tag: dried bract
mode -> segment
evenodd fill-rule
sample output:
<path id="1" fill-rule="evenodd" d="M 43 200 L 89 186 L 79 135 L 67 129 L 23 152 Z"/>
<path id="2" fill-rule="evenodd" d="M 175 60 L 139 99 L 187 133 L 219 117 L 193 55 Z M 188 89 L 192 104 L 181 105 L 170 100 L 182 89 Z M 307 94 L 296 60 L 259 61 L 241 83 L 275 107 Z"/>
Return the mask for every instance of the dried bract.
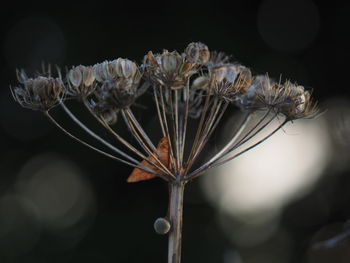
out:
<path id="1" fill-rule="evenodd" d="M 23 70 L 17 73 L 19 83 L 20 85 L 16 87 L 11 88 L 12 93 L 15 100 L 23 107 L 28 108 L 33 110 L 37 110 L 45 112 L 49 110 L 53 107 L 57 105 L 61 101 L 61 97 L 64 87 L 62 80 L 60 78 L 56 78 L 39 76 L 33 79 L 27 77 Z"/>

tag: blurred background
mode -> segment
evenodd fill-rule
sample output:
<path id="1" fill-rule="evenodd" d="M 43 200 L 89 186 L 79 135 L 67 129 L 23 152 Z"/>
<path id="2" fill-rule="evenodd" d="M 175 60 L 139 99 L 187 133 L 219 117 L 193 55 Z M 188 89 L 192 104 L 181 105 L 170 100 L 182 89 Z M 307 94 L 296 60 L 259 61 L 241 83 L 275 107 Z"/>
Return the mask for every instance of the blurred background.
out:
<path id="1" fill-rule="evenodd" d="M 119 57 L 125 57 L 140 62 L 149 49 L 159 53 L 163 48 L 181 51 L 192 41 L 201 41 L 212 49 L 232 54 L 232 59 L 250 67 L 255 74 L 268 74 L 274 78 L 289 79 L 312 89 L 324 112 L 317 119 L 295 121 L 262 145 L 221 168 L 217 169 L 188 185 L 185 195 L 183 246 L 183 262 L 261 263 L 324 262 L 350 262 L 350 224 L 346 222 L 350 217 L 350 112 L 348 73 L 349 69 L 349 21 L 350 5 L 335 1 L 323 3 L 309 0 L 282 1 L 278 0 L 253 1 L 233 0 L 230 4 L 218 3 L 214 4 L 194 3 L 164 5 L 115 3 L 110 5 L 102 1 L 82 4 L 51 2 L 44 5 L 27 4 L 3 6 L 0 27 L 1 32 L 0 59 L 0 146 L 0 263 L 92 262 L 167 262 L 167 236 L 157 236 L 153 229 L 153 220 L 166 214 L 168 198 L 167 185 L 159 179 L 127 185 L 126 180 L 132 169 L 103 157 L 68 138 L 39 113 L 23 109 L 12 100 L 8 85 L 16 85 L 15 68 L 23 68 L 30 73 L 40 69 L 42 60 L 62 67 L 74 65 L 89 65 Z M 149 95 L 134 112 L 155 140 L 160 136 L 152 100 Z M 209 143 L 214 147 L 219 137 L 229 133 L 236 120 L 229 115 L 225 123 Z M 54 114 L 65 126 L 85 139 L 85 135 L 58 109 L 54 109 Z M 94 121 L 75 103 L 70 106 L 89 126 L 99 129 Z M 129 133 L 124 129 L 119 132 L 125 137 Z M 108 137 L 103 130 L 99 133 Z"/>

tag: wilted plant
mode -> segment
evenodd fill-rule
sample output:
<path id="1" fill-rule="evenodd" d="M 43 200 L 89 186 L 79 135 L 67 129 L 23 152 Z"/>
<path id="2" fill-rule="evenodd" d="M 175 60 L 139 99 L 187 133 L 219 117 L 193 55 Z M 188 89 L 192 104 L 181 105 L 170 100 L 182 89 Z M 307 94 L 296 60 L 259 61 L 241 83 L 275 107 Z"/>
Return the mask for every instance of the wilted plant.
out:
<path id="1" fill-rule="evenodd" d="M 39 74 L 34 78 L 29 78 L 23 70 L 17 71 L 19 84 L 11 89 L 14 98 L 21 106 L 43 112 L 55 125 L 72 138 L 106 156 L 133 167 L 133 171 L 128 178 L 128 182 L 135 182 L 160 177 L 169 184 L 170 196 L 168 216 L 157 219 L 154 226 L 157 233 L 169 235 L 168 262 L 177 263 L 181 261 L 181 237 L 184 188 L 186 183 L 212 169 L 229 161 L 258 145 L 274 134 L 288 122 L 296 119 L 313 117 L 317 112 L 317 105 L 311 100 L 309 91 L 291 82 L 279 83 L 273 81 L 267 75 L 253 76 L 248 68 L 236 63 L 231 63 L 224 53 L 210 52 L 207 46 L 201 43 L 190 43 L 182 54 L 165 50 L 160 54 L 147 53 L 141 66 L 127 59 L 120 58 L 91 66 L 79 66 L 71 68 L 63 79 L 58 69 L 58 77 L 53 77 L 50 68 Z M 234 107 L 244 114 L 243 120 L 231 134 L 231 139 L 206 162 L 198 162 L 198 158 L 229 107 Z M 138 98 L 149 89 L 151 90 L 162 134 L 157 147 L 151 140 L 133 113 L 131 107 Z M 78 119 L 64 103 L 70 99 L 75 99 L 81 102 L 100 124 L 110 132 L 120 144 L 129 149 L 129 154 L 100 137 Z M 58 104 L 74 122 L 95 139 L 115 153 L 113 155 L 91 145 L 72 134 L 60 125 L 49 111 Z M 121 117 L 142 149 L 138 148 L 130 143 L 111 127 Z M 252 139 L 271 124 L 277 117 L 281 123 L 267 135 L 253 143 Z M 198 120 L 194 138 L 187 138 L 189 118 Z M 251 116 L 261 116 L 257 119 Z"/>

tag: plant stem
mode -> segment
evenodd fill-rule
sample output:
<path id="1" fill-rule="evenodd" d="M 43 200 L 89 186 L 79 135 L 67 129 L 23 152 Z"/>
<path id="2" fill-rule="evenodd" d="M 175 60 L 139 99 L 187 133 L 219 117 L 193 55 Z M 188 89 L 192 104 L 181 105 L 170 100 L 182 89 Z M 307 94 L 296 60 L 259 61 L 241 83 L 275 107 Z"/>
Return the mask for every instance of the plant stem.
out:
<path id="1" fill-rule="evenodd" d="M 170 184 L 170 193 L 169 220 L 171 224 L 171 229 L 169 233 L 168 259 L 168 263 L 181 263 L 181 247 L 182 231 L 183 209 L 183 201 L 185 182 L 183 181 L 177 181 Z"/>

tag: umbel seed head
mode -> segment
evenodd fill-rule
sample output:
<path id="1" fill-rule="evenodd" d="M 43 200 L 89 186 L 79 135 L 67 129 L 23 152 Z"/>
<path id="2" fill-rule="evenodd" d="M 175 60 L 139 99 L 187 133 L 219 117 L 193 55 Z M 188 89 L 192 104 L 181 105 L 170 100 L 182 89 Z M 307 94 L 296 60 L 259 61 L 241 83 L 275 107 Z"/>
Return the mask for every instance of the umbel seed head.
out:
<path id="1" fill-rule="evenodd" d="M 93 93 L 96 88 L 96 85 L 94 85 L 95 77 L 93 73 L 93 68 L 90 66 L 86 66 L 80 65 L 76 67 L 74 67 L 68 72 L 67 77 L 67 82 L 68 86 L 67 90 L 67 94 L 73 97 L 81 98 L 83 99 L 87 97 L 91 94 Z"/>
<path id="2" fill-rule="evenodd" d="M 20 85 L 11 89 L 12 94 L 15 100 L 23 107 L 35 110 L 43 111 L 43 112 L 47 111 L 58 104 L 61 100 L 61 96 L 64 89 L 64 85 L 61 78 L 56 78 L 39 76 L 35 78 L 28 78 L 23 70 L 17 72 L 18 78 Z"/>
<path id="3" fill-rule="evenodd" d="M 185 50 L 186 58 L 188 61 L 196 64 L 200 64 L 200 65 L 205 63 L 209 60 L 210 56 L 210 52 L 207 46 L 204 44 L 200 42 L 196 42 L 196 43 L 193 42 L 188 45 Z"/>
<path id="4" fill-rule="evenodd" d="M 216 67 L 211 70 L 210 83 L 210 87 L 213 93 L 217 96 L 221 98 L 226 101 L 232 102 L 236 99 L 237 95 L 247 90 L 249 85 L 250 85 L 252 80 L 252 76 L 250 70 L 244 66 L 231 64 L 227 64 L 222 66 Z"/>

